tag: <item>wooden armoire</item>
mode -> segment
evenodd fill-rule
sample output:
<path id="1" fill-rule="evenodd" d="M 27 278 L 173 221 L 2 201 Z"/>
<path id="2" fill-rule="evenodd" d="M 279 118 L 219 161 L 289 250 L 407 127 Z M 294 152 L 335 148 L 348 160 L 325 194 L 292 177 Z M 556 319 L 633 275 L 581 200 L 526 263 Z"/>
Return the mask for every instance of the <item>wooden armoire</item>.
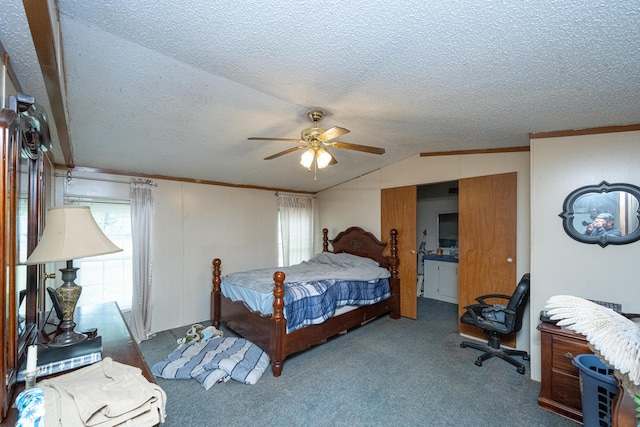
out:
<path id="1" fill-rule="evenodd" d="M 43 153 L 49 147 L 50 139 L 46 117 L 38 107 L 33 97 L 17 93 L 7 97 L 0 113 L 0 124 L 2 159 L 0 169 L 1 193 L 0 202 L 2 217 L 0 224 L 1 245 L 0 250 L 4 265 L 0 272 L 0 282 L 4 284 L 4 290 L 0 294 L 0 330 L 4 333 L 0 342 L 0 377 L 7 379 L 0 389 L 0 416 L 4 418 L 16 395 L 19 385 L 16 381 L 18 371 L 26 356 L 27 347 L 36 341 L 39 330 L 39 318 L 44 306 L 43 266 L 28 266 L 24 264 L 28 256 L 37 244 L 44 222 L 47 198 L 46 193 L 51 168 Z"/>

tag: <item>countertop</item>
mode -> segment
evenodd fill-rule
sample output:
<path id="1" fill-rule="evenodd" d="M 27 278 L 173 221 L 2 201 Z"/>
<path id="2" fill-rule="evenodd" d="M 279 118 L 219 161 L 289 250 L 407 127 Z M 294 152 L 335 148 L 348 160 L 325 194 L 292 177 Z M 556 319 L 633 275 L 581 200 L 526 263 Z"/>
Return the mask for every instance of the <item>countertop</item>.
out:
<path id="1" fill-rule="evenodd" d="M 458 263 L 458 258 L 452 256 L 446 255 L 426 254 L 428 255 L 423 255 L 423 260 L 441 261 L 446 262 Z"/>

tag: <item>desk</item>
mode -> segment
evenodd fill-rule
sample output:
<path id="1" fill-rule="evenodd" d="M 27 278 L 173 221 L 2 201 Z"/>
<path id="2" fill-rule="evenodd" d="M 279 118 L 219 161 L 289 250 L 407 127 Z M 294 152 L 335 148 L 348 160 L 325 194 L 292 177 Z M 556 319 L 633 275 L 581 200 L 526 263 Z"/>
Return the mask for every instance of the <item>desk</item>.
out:
<path id="1" fill-rule="evenodd" d="M 118 306 L 115 302 L 99 304 L 76 308 L 74 319 L 77 323 L 76 332 L 96 327 L 98 335 L 102 336 L 103 349 L 102 358 L 110 357 L 115 361 L 140 368 L 146 379 L 155 384 L 155 380 L 137 344 L 133 338 Z M 18 416 L 16 408 L 11 408 L 0 426 L 14 426 Z M 11 401 L 15 401 L 15 396 L 23 390 L 23 384 L 18 384 L 15 388 L 15 395 Z"/>
<path id="2" fill-rule="evenodd" d="M 103 344 L 103 358 L 110 357 L 115 361 L 140 368 L 143 374 L 148 381 L 155 383 L 155 379 L 131 333 L 116 302 L 107 303 L 81 307 L 77 308 L 75 318 L 78 325 L 75 330 L 80 331 L 92 328 L 97 328 L 98 335 L 102 336 Z"/>

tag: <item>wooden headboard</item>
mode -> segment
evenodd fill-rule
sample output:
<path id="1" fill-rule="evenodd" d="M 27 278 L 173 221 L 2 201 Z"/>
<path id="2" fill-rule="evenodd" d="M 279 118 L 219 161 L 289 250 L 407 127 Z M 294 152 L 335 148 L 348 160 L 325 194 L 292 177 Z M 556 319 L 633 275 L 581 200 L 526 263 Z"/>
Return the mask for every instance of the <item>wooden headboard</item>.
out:
<path id="1" fill-rule="evenodd" d="M 387 244 L 379 240 L 371 233 L 359 227 L 353 226 L 341 232 L 332 240 L 328 240 L 328 229 L 323 228 L 323 251 L 328 252 L 328 243 L 332 243 L 333 253 L 348 253 L 359 256 L 371 258 L 379 263 L 381 267 L 389 268 L 389 257 L 382 255 L 383 250 L 386 248 Z"/>

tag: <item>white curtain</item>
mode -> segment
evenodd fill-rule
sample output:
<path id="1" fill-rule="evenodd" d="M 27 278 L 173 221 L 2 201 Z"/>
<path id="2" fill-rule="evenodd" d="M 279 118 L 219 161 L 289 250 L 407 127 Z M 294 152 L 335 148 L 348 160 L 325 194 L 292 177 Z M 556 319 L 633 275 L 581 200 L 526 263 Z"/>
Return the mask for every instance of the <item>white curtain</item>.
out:
<path id="1" fill-rule="evenodd" d="M 279 266 L 288 266 L 296 264 L 309 259 L 313 254 L 313 198 L 309 196 L 283 195 L 278 194 L 279 224 Z"/>
<path id="2" fill-rule="evenodd" d="M 151 318 L 152 253 L 153 209 L 152 189 L 155 185 L 149 180 L 134 179 L 131 183 L 131 217 L 132 239 L 132 257 L 133 291 L 130 326 L 133 336 L 138 343 L 154 336 L 150 332 Z"/>

